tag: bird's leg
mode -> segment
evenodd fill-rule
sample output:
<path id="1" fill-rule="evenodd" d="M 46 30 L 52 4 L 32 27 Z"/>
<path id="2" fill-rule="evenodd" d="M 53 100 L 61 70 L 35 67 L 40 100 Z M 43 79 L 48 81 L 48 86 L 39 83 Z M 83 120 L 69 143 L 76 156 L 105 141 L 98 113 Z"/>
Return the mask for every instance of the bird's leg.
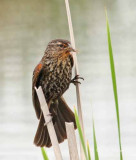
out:
<path id="1" fill-rule="evenodd" d="M 71 80 L 71 84 L 72 82 L 75 86 L 78 82 L 80 84 L 82 83 L 77 80 L 81 79 L 84 80 L 84 78 L 83 78 L 78 75 L 77 75 Z"/>
<path id="2" fill-rule="evenodd" d="M 50 113 L 45 116 L 48 116 L 49 120 L 43 124 L 45 125 L 43 126 L 47 126 L 50 121 L 51 123 L 51 121 L 53 117 L 51 115 L 53 114 Z"/>

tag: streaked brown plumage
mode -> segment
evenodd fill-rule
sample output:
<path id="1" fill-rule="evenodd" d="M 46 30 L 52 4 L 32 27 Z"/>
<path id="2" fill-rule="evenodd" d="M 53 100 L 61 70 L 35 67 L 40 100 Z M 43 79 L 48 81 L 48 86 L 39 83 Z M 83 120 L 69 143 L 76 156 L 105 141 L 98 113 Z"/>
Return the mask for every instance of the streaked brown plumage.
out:
<path id="1" fill-rule="evenodd" d="M 62 96 L 64 92 L 68 89 L 71 82 L 72 71 L 73 63 L 74 63 L 73 58 L 71 52 L 75 51 L 74 50 L 71 46 L 70 42 L 66 40 L 58 39 L 51 41 L 46 48 L 44 56 L 36 67 L 33 73 L 32 95 L 33 99 L 33 103 L 39 123 L 37 131 L 34 139 L 34 143 L 38 146 L 42 147 L 44 146 L 49 147 L 52 145 L 50 139 L 45 123 L 43 115 L 41 111 L 39 102 L 38 98 L 34 89 L 35 85 L 37 87 L 41 86 L 43 90 L 50 112 L 53 118 L 53 122 L 59 143 L 63 142 L 67 137 L 66 134 L 65 122 L 74 122 L 75 129 L 76 127 L 74 114 L 73 113 L 66 103 L 63 97 Z"/>

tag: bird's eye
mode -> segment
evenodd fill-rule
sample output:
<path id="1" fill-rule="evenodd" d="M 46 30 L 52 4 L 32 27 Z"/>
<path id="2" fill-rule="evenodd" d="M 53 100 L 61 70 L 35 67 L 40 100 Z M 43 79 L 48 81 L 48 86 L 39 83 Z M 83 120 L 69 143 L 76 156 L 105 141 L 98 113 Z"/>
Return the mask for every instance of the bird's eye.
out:
<path id="1" fill-rule="evenodd" d="M 61 44 L 58 46 L 63 47 L 63 45 Z"/>

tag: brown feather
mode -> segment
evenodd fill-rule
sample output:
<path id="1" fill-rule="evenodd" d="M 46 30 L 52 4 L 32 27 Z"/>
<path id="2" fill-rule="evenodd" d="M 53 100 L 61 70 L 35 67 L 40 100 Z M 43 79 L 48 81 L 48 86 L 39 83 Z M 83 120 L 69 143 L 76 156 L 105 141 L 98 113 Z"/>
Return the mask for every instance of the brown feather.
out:
<path id="1" fill-rule="evenodd" d="M 61 99 L 60 97 L 57 104 L 56 102 L 56 109 L 57 107 L 56 113 L 58 115 L 54 115 L 53 120 L 54 126 L 58 140 L 59 143 L 63 142 L 67 137 L 66 133 L 65 122 L 73 122 L 76 130 L 76 126 L 74 114 L 70 108 L 68 106 L 64 100 L 65 99 L 61 97 Z M 34 141 L 35 145 L 42 147 L 44 146 L 49 147 L 52 145 L 51 142 L 48 131 L 46 126 L 44 126 L 45 120 L 44 122 L 43 114 L 40 119 L 39 125 L 38 127 Z M 55 107 L 55 103 L 51 105 L 53 105 L 53 109 Z M 50 110 L 51 114 L 53 110 Z M 49 107 L 52 108 L 52 106 Z"/>

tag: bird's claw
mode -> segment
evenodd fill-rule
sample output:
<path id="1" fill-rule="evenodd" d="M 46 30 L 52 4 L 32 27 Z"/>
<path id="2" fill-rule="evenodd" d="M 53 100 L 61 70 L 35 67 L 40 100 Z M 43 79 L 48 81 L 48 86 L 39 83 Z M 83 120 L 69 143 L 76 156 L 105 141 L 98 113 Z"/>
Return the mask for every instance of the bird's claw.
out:
<path id="1" fill-rule="evenodd" d="M 72 82 L 75 86 L 77 83 L 80 84 L 82 83 L 77 80 L 81 79 L 84 80 L 84 78 L 79 76 L 80 75 L 76 75 L 71 81 L 71 84 Z"/>
<path id="2" fill-rule="evenodd" d="M 51 122 L 53 117 L 51 115 L 53 114 L 50 113 L 45 116 L 48 116 L 49 120 L 48 121 L 44 123 L 44 127 L 45 126 L 49 125 L 47 124 Z"/>

